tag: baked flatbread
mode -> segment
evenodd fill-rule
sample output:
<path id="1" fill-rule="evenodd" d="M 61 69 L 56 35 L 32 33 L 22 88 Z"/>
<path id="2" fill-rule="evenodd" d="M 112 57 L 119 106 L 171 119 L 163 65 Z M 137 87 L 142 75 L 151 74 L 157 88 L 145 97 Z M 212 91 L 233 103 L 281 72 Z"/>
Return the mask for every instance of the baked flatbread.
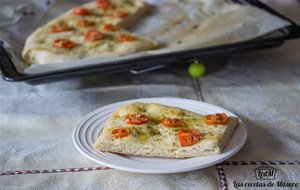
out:
<path id="1" fill-rule="evenodd" d="M 155 48 L 157 47 L 156 43 L 145 37 L 135 35 L 121 28 L 132 22 L 142 14 L 147 7 L 143 0 L 99 0 L 71 9 L 64 14 L 52 20 L 45 25 L 39 28 L 28 37 L 24 49 L 22 53 L 23 57 L 28 63 L 33 64 L 57 63 L 91 57 L 121 56 Z"/>
<path id="2" fill-rule="evenodd" d="M 230 117 L 222 113 L 214 115 L 203 116 L 183 109 L 156 104 L 135 103 L 120 107 L 114 112 L 113 112 L 94 145 L 95 150 L 145 156 L 171 157 L 178 158 L 202 156 L 203 155 L 212 155 L 221 153 L 224 148 L 231 138 L 238 124 L 238 119 L 234 117 Z"/>

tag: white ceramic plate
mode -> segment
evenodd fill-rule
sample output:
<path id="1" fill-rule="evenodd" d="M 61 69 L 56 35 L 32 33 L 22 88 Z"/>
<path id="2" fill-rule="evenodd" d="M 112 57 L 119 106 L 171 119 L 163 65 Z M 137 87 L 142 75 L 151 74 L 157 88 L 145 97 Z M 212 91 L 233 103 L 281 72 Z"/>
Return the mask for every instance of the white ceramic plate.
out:
<path id="1" fill-rule="evenodd" d="M 140 173 L 151 173 L 155 174 L 164 173 L 175 173 L 195 170 L 211 166 L 227 159 L 237 153 L 242 148 L 246 141 L 247 137 L 247 130 L 243 122 L 240 119 L 240 124 L 229 143 L 221 154 L 210 156 L 205 156 L 182 159 L 176 159 L 152 157 L 146 157 L 125 155 L 103 152 L 94 150 L 92 146 L 96 140 L 110 115 L 119 106 L 135 102 L 152 103 L 157 103 L 165 105 L 174 106 L 189 110 L 201 114 L 219 113 L 221 112 L 233 116 L 237 116 L 226 110 L 217 106 L 193 100 L 174 98 L 147 98 L 143 99 L 137 99 L 115 103 L 100 108 L 85 116 L 82 120 L 78 122 L 73 132 L 73 141 L 78 151 L 91 160 L 102 165 L 116 169 L 126 171 Z"/>

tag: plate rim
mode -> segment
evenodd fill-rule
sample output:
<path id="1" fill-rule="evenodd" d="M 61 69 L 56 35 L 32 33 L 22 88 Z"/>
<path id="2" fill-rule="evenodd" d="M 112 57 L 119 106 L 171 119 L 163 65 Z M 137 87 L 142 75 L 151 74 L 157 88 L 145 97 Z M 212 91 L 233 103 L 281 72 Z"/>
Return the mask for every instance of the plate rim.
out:
<path id="1" fill-rule="evenodd" d="M 230 111 L 221 107 L 206 102 L 202 102 L 198 100 L 182 98 L 172 97 L 154 97 L 150 98 L 142 98 L 132 99 L 121 101 L 116 102 L 102 106 L 87 114 L 80 119 L 76 124 L 73 130 L 72 137 L 73 143 L 77 151 L 78 151 L 84 156 L 90 160 L 98 164 L 115 169 L 123 171 L 138 173 L 157 174 L 161 174 L 178 173 L 196 170 L 206 168 L 222 162 L 238 153 L 246 143 L 248 138 L 248 130 L 246 126 L 242 120 L 236 115 Z M 239 128 L 243 134 L 242 139 L 237 146 L 234 147 L 232 152 L 219 159 L 205 164 L 187 167 L 184 169 L 173 169 L 169 171 L 164 169 L 158 170 L 154 170 L 150 168 L 148 169 L 140 169 L 123 166 L 117 166 L 95 158 L 91 155 L 87 154 L 80 146 L 85 147 L 78 144 L 77 134 L 79 134 L 78 131 L 80 131 L 82 123 L 92 117 L 96 115 L 99 111 L 108 109 L 111 107 L 115 107 L 134 102 L 151 101 L 155 102 L 156 100 L 161 101 L 166 100 L 171 101 L 169 100 L 180 101 L 187 101 L 195 104 L 202 104 L 214 108 L 223 110 L 239 119 Z M 211 155 L 214 156 L 216 155 Z M 194 158 L 189 158 L 192 159 Z"/>

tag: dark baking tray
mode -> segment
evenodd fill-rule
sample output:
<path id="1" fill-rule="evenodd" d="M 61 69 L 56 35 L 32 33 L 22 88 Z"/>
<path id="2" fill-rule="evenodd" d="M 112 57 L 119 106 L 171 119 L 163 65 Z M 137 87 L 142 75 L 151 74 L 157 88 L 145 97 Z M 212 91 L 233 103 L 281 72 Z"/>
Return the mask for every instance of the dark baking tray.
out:
<path id="1" fill-rule="evenodd" d="M 115 61 L 109 63 L 89 66 L 84 66 L 60 70 L 35 74 L 24 74 L 17 71 L 8 53 L 3 46 L 3 43 L 0 43 L 0 66 L 2 78 L 7 81 L 16 82 L 24 81 L 30 84 L 39 84 L 63 80 L 73 79 L 98 74 L 103 75 L 132 70 L 133 69 L 140 69 L 157 66 L 158 65 L 169 65 L 179 63 L 186 63 L 187 60 L 209 58 L 219 56 L 226 56 L 233 53 L 250 51 L 280 46 L 287 40 L 300 38 L 300 27 L 291 20 L 257 0 L 232 0 L 235 2 L 245 4 L 251 4 L 280 17 L 290 22 L 291 25 L 273 32 L 263 37 L 248 41 L 217 46 L 206 48 L 202 48 L 191 50 L 186 50 L 178 52 L 158 55 L 152 55 L 129 60 Z"/>

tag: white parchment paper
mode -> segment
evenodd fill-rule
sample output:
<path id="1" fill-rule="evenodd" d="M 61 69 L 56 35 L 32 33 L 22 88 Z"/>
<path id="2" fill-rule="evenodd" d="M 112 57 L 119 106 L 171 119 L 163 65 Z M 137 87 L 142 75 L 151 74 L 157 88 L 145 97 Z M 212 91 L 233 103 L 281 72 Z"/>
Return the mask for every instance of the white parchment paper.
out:
<path id="1" fill-rule="evenodd" d="M 31 74 L 39 73 L 94 64 L 106 64 L 112 60 L 118 65 L 118 60 L 131 59 L 142 56 L 160 54 L 182 50 L 213 46 L 252 39 L 289 25 L 288 22 L 252 6 L 244 6 L 226 3 L 222 0 L 187 0 L 183 1 L 177 0 L 146 0 L 150 7 L 147 13 L 137 23 L 133 23 L 127 29 L 137 34 L 147 36 L 158 42 L 160 46 L 159 50 L 154 50 L 121 57 L 93 58 L 88 58 L 81 60 L 57 64 L 33 65 L 29 65 L 22 61 L 21 54 L 26 38 L 36 29 L 50 20 L 63 13 L 70 8 L 89 1 L 81 0 L 26 0 L 28 1 L 17 0 L 11 1 L 1 0 L 0 15 L 0 38 L 5 42 L 5 46 L 12 55 L 17 70 L 22 73 Z"/>

